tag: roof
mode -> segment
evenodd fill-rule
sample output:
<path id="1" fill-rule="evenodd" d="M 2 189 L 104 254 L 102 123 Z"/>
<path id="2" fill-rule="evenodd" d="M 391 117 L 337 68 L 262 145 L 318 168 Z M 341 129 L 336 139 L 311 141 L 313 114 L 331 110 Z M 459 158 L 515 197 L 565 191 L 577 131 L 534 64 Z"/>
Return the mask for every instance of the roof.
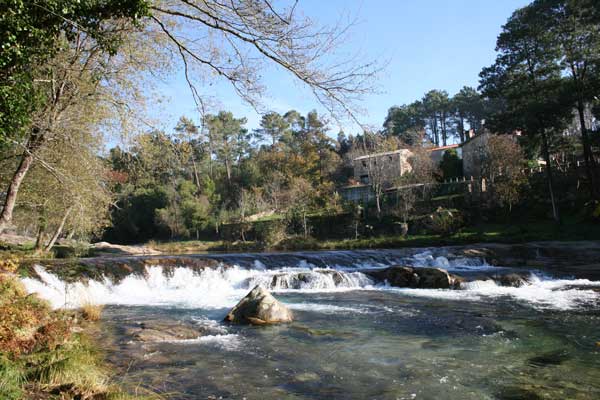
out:
<path id="1" fill-rule="evenodd" d="M 371 158 L 376 157 L 380 157 L 389 155 L 398 154 L 406 152 L 410 152 L 410 150 L 408 149 L 399 149 L 399 150 L 377 153 L 369 154 L 357 157 L 352 160 L 354 161 Z"/>
<path id="2" fill-rule="evenodd" d="M 461 145 L 459 144 L 451 144 L 453 145 L 442 146 L 431 148 L 427 148 L 427 151 L 432 151 L 430 152 L 436 151 L 445 150 L 453 148 L 457 148 Z"/>

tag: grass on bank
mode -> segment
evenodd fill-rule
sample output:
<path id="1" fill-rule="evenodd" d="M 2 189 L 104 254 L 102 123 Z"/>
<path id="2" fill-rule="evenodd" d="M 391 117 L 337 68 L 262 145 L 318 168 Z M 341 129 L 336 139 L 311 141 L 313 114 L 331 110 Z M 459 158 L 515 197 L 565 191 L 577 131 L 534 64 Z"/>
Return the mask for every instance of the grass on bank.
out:
<path id="1" fill-rule="evenodd" d="M 79 399 L 83 400 L 134 399 L 159 399 L 157 395 L 141 396 L 132 396 L 122 391 L 113 382 L 113 378 L 100 353 L 85 333 L 86 324 L 77 323 L 81 320 L 80 311 L 52 310 L 48 303 L 33 295 L 28 295 L 21 282 L 12 274 L 16 268 L 14 260 L 0 259 L 0 399 L 5 400 L 38 399 Z M 88 319 L 99 318 L 100 308 L 87 307 Z"/>
<path id="2" fill-rule="evenodd" d="M 485 224 L 462 228 L 457 232 L 450 235 L 440 235 L 430 234 L 402 236 L 398 235 L 350 239 L 343 239 L 321 240 L 296 236 L 290 237 L 269 247 L 262 243 L 251 241 L 242 242 L 210 241 L 180 241 L 162 242 L 150 241 L 148 246 L 165 253 L 175 254 L 190 253 L 198 253 L 216 251 L 229 251 L 234 252 L 271 250 L 278 251 L 309 250 L 336 250 L 370 248 L 433 247 L 437 246 L 495 242 L 502 243 L 521 243 L 535 241 L 561 241 L 594 240 L 600 239 L 600 224 L 591 222 L 582 222 L 574 218 L 566 218 L 560 226 L 552 221 L 539 221 L 504 224 Z"/>

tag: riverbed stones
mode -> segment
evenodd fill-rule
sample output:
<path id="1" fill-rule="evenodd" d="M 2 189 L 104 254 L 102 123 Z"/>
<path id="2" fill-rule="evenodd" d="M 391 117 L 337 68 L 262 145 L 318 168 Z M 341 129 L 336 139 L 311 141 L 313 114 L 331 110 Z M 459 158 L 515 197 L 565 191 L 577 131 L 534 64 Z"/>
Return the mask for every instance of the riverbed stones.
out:
<path id="1" fill-rule="evenodd" d="M 293 314 L 288 308 L 272 296 L 266 289 L 257 284 L 227 315 L 225 321 L 236 323 L 260 325 L 290 322 L 293 320 Z"/>
<path id="2" fill-rule="evenodd" d="M 399 287 L 442 289 L 459 288 L 463 278 L 450 274 L 446 270 L 439 268 L 417 268 L 402 266 L 392 266 L 382 270 L 368 271 L 364 272 L 378 281 L 387 282 L 390 286 Z"/>

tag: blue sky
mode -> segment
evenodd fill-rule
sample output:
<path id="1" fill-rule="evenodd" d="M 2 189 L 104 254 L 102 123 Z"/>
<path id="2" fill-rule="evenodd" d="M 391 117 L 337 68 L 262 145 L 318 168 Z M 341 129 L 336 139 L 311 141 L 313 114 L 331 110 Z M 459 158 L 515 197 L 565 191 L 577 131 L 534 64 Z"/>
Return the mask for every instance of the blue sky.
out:
<path id="1" fill-rule="evenodd" d="M 452 95 L 465 85 L 476 86 L 481 68 L 492 63 L 495 57 L 495 42 L 502 26 L 514 10 L 527 4 L 527 0 L 311 0 L 300 0 L 298 6 L 305 15 L 323 24 L 333 24 L 343 15 L 355 15 L 358 20 L 342 50 L 349 53 L 359 52 L 369 59 L 387 60 L 388 64 L 377 82 L 380 93 L 367 96 L 360 106 L 367 111 L 360 119 L 366 124 L 381 126 L 389 107 L 411 102 L 419 98 L 430 89 L 445 89 Z M 282 113 L 292 108 L 304 113 L 313 109 L 322 110 L 308 91 L 296 83 L 286 74 L 274 68 L 267 68 L 263 73 L 268 92 L 263 101 L 266 107 Z M 158 91 L 166 100 L 153 111 L 166 131 L 171 131 L 180 115 L 195 117 L 194 104 L 182 74 L 178 73 L 157 87 Z M 216 108 L 232 111 L 238 117 L 245 116 L 248 120 L 247 128 L 257 128 L 260 116 L 238 98 L 226 82 L 216 82 L 211 88 L 213 96 L 219 100 Z M 357 133 L 360 129 L 349 122 L 344 122 L 341 127 L 348 133 Z M 336 135 L 340 127 L 332 121 L 331 134 Z"/>

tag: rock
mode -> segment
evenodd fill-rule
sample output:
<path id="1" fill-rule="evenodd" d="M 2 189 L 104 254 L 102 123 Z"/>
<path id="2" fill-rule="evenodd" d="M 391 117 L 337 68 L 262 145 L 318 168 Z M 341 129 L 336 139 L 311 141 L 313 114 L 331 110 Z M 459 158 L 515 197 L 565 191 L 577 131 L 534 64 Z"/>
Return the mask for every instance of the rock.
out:
<path id="1" fill-rule="evenodd" d="M 157 321 L 155 322 L 146 322 L 142 323 L 137 327 L 131 328 L 127 330 L 127 334 L 128 334 L 138 341 L 145 342 L 164 342 L 196 339 L 203 335 L 204 332 L 191 326 L 175 323 L 171 324 Z"/>
<path id="2" fill-rule="evenodd" d="M 528 278 L 517 274 L 513 273 L 499 276 L 494 279 L 496 282 L 502 286 L 516 287 L 520 287 L 528 283 Z"/>
<path id="3" fill-rule="evenodd" d="M 95 255 L 111 254 L 130 255 L 160 255 L 161 252 L 151 248 L 147 246 L 138 245 L 132 246 L 112 244 L 107 242 L 99 242 L 91 245 Z"/>
<path id="4" fill-rule="evenodd" d="M 442 289 L 455 288 L 459 288 L 460 284 L 463 280 L 462 278 L 448 273 L 446 270 L 438 268 L 415 268 L 403 266 L 394 266 L 381 270 L 363 271 L 376 280 L 381 281 L 386 281 L 389 285 L 397 287 L 426 288 Z"/>
<path id="5" fill-rule="evenodd" d="M 270 324 L 287 322 L 291 322 L 293 318 L 292 312 L 285 306 L 277 300 L 265 289 L 258 285 L 248 293 L 225 317 L 225 321 L 236 323 L 247 323 L 260 325 L 265 324 Z"/>
<path id="6" fill-rule="evenodd" d="M 543 367 L 548 366 L 559 365 L 571 358 L 571 356 L 567 350 L 555 350 L 528 359 L 528 364 L 537 367 Z"/>
<path id="7" fill-rule="evenodd" d="M 423 288 L 437 288 L 446 289 L 451 288 L 455 286 L 455 279 L 445 270 L 438 268 L 421 268 L 416 271 L 419 277 L 418 287 Z"/>

